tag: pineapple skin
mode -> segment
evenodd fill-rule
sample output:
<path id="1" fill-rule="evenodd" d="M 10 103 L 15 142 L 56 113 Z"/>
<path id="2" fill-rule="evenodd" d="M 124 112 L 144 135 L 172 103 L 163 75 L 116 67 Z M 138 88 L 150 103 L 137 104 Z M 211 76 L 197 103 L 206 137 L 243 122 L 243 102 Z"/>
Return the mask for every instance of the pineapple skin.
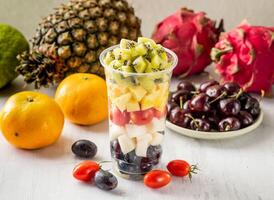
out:
<path id="1" fill-rule="evenodd" d="M 25 77 L 26 82 L 34 82 L 36 86 L 47 86 L 50 84 L 55 84 L 59 82 L 67 76 L 73 73 L 92 73 L 104 77 L 104 70 L 99 61 L 99 56 L 102 51 L 108 47 L 119 43 L 122 38 L 133 40 L 137 40 L 141 33 L 140 29 L 141 25 L 141 20 L 135 16 L 133 8 L 128 4 L 126 0 L 71 0 L 68 4 L 64 4 L 55 10 L 55 12 L 42 20 L 37 29 L 35 37 L 31 40 L 32 44 L 32 49 L 29 58 L 33 52 L 38 52 L 48 58 L 54 60 L 54 70 L 51 70 L 51 74 L 47 74 L 44 63 L 30 62 L 26 61 L 20 63 L 31 63 L 32 67 L 20 66 L 18 72 Z M 35 69 L 40 73 L 31 73 Z M 42 81 L 40 77 L 45 77 Z"/>

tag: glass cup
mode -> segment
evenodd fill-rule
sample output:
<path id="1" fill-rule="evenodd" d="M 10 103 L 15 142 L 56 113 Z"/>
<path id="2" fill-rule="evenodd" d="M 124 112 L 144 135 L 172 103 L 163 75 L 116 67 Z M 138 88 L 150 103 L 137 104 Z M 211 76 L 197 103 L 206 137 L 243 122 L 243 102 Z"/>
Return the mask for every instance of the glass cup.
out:
<path id="1" fill-rule="evenodd" d="M 110 51 L 119 46 L 115 45 L 103 51 L 100 56 L 100 61 L 105 70 L 108 94 L 109 110 L 109 129 L 111 153 L 114 169 L 119 175 L 125 178 L 137 180 L 142 178 L 145 174 L 153 169 L 159 162 L 163 151 L 161 146 L 165 132 L 165 122 L 167 110 L 167 104 L 169 93 L 169 87 L 173 68 L 177 65 L 177 57 L 172 51 L 165 49 L 172 64 L 168 69 L 161 71 L 149 73 L 133 73 L 116 70 L 106 65 L 103 60 L 104 56 Z"/>

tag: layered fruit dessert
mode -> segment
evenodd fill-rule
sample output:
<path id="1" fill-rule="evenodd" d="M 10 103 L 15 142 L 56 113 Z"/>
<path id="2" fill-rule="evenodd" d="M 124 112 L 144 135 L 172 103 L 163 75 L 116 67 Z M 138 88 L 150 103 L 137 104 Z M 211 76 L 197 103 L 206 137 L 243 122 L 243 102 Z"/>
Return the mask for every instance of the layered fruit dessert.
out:
<path id="1" fill-rule="evenodd" d="M 115 168 L 122 174 L 134 179 L 150 171 L 154 166 L 158 164 L 162 153 L 162 148 L 161 144 L 164 138 L 165 120 L 167 111 L 166 107 L 169 93 L 169 86 L 172 68 L 174 64 L 174 55 L 170 52 L 150 39 L 141 37 L 137 42 L 128 40 L 122 39 L 119 45 L 110 48 L 101 54 L 102 62 L 105 68 L 108 89 L 109 105 L 109 112 L 110 124 L 109 129 L 111 144 L 111 154 L 115 164 Z"/>

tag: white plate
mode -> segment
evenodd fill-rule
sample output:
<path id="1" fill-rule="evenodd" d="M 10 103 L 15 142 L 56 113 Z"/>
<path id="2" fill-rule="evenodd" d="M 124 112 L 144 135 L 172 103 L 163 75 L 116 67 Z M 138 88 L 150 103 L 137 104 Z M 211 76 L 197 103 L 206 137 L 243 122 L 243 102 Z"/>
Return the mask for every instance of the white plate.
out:
<path id="1" fill-rule="evenodd" d="M 263 114 L 261 110 L 261 113 L 255 122 L 251 125 L 245 128 L 238 130 L 234 131 L 220 132 L 207 132 L 197 131 L 189 129 L 183 128 L 179 126 L 173 124 L 167 120 L 166 122 L 166 126 L 170 129 L 173 130 L 178 133 L 189 137 L 201 139 L 211 140 L 226 139 L 240 136 L 248 133 L 253 131 L 254 130 L 259 127 L 262 122 L 263 118 Z"/>

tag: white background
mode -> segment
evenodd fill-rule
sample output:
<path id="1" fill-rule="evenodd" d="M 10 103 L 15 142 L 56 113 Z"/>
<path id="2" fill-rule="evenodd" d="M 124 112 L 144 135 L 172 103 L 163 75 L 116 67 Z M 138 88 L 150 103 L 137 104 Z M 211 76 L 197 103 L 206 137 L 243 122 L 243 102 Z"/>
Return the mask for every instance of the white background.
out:
<path id="1" fill-rule="evenodd" d="M 110 160 L 106 121 L 95 126 L 87 127 L 81 127 L 73 125 L 67 122 L 61 138 L 55 145 L 45 149 L 34 151 L 25 151 L 16 149 L 8 145 L 0 133 L 0 200 L 39 200 L 112 199 L 140 199 L 157 200 L 161 199 L 214 200 L 262 200 L 272 200 L 274 195 L 274 110 L 274 100 L 265 98 L 262 103 L 265 116 L 262 126 L 254 132 L 236 139 L 221 141 L 204 141 L 187 138 L 167 130 L 164 146 L 164 151 L 162 167 L 171 159 L 180 158 L 185 159 L 193 163 L 198 163 L 201 170 L 191 183 L 186 179 L 174 178 L 173 182 L 167 187 L 157 191 L 149 189 L 143 186 L 142 182 L 133 182 L 119 178 L 119 187 L 112 192 L 101 191 L 92 185 L 81 184 L 74 180 L 71 175 L 74 165 L 80 161 L 71 154 L 70 147 L 75 140 L 85 138 L 94 141 L 99 147 L 96 160 Z M 227 30 L 232 28 L 245 18 L 254 24 L 261 25 L 274 25 L 273 11 L 274 7 L 274 1 L 268 0 L 229 0 L 193 0 L 189 1 L 169 0 L 134 0 L 133 4 L 137 13 L 143 19 L 143 34 L 150 37 L 155 23 L 164 17 L 182 6 L 187 6 L 194 9 L 206 11 L 210 17 L 217 19 L 225 18 Z M 57 0 L 0 0 L 0 23 L 8 23 L 20 29 L 29 38 L 33 35 L 40 18 L 50 13 L 54 7 L 65 1 Z M 8 96 L 22 90 L 32 89 L 32 87 L 23 88 L 23 83 L 21 79 L 17 79 L 10 87 L 0 91 L 0 108 Z M 54 94 L 54 88 L 50 89 L 43 89 L 42 92 L 52 95 Z"/>

